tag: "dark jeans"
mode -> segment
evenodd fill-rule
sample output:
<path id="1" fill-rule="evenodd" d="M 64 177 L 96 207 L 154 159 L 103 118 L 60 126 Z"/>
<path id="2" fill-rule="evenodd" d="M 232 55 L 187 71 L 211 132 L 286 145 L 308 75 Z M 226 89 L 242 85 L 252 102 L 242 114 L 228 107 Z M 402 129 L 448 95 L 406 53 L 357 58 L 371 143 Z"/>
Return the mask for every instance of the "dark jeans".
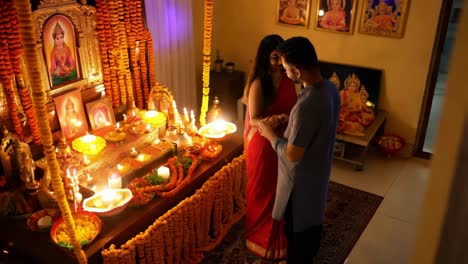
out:
<path id="1" fill-rule="evenodd" d="M 287 256 L 287 264 L 307 264 L 312 263 L 315 256 L 318 252 L 320 245 L 321 236 L 322 230 L 322 226 L 313 226 L 301 232 L 293 232 L 293 216 L 291 212 L 291 203 L 289 203 L 286 210 L 285 215 L 285 230 L 288 241 Z"/>

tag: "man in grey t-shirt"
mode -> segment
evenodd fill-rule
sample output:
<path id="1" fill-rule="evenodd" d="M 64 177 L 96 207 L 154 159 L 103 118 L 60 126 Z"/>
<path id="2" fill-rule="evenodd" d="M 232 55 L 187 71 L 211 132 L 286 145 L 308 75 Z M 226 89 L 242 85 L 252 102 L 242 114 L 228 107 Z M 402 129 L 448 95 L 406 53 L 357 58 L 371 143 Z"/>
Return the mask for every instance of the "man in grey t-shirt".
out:
<path id="1" fill-rule="evenodd" d="M 284 217 L 286 225 L 286 233 L 288 240 L 288 264 L 299 263 L 311 263 L 318 250 L 320 244 L 321 228 L 326 203 L 327 193 L 340 106 L 340 98 L 336 86 L 329 81 L 322 78 L 318 65 L 318 61 L 314 46 L 306 37 L 294 37 L 281 44 L 279 50 L 283 66 L 286 70 L 288 77 L 295 81 L 302 83 L 304 88 L 300 91 L 298 99 L 290 114 L 287 129 L 282 137 L 276 135 L 272 129 L 263 121 L 258 127 L 259 132 L 270 141 L 278 156 L 278 178 L 275 202 L 272 215 L 273 219 L 279 221 Z"/>

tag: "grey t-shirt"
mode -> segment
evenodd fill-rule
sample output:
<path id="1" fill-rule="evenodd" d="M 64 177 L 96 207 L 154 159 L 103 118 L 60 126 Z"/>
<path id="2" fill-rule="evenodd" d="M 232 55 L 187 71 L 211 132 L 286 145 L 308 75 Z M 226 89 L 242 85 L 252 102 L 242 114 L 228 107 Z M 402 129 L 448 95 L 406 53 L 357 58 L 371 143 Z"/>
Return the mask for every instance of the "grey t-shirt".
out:
<path id="1" fill-rule="evenodd" d="M 274 207 L 272 215 L 277 221 L 283 217 L 290 195 L 292 195 L 292 202 L 293 226 L 295 232 L 300 232 L 311 226 L 320 225 L 323 221 L 323 215 L 326 203 L 328 185 L 340 106 L 340 98 L 336 86 L 327 80 L 323 80 L 320 85 L 306 87 L 301 90 L 296 104 L 291 111 L 287 128 L 284 134 L 284 138 L 277 140 L 272 144 L 278 155 L 278 181 Z M 287 143 L 304 148 L 304 157 L 299 161 L 294 163 L 287 160 L 285 156 L 285 151 Z"/>

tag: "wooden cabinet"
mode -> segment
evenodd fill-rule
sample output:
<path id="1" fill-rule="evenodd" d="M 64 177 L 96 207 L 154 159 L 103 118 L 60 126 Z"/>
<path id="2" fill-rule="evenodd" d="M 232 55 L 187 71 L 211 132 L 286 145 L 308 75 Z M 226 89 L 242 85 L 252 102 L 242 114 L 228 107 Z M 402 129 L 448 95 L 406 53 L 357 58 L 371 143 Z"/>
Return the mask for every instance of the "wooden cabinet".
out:
<path id="1" fill-rule="evenodd" d="M 212 71 L 210 73 L 210 99 L 209 106 L 211 107 L 215 96 L 219 97 L 223 117 L 228 121 L 235 121 L 238 119 L 237 114 L 237 100 L 242 97 L 245 83 L 245 72 L 239 71 L 235 71 L 229 72 L 224 70 L 220 72 Z"/>

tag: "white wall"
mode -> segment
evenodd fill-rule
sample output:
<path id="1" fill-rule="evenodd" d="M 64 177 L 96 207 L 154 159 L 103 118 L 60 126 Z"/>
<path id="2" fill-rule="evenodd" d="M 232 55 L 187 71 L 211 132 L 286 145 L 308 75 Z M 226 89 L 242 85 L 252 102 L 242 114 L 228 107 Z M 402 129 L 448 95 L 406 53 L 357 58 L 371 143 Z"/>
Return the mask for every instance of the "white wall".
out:
<path id="1" fill-rule="evenodd" d="M 433 263 L 438 249 L 442 228 L 444 223 L 449 203 L 454 201 L 449 200 L 452 191 L 454 187 L 452 185 L 455 177 L 468 177 L 468 175 L 457 175 L 457 171 L 462 165 L 456 162 L 467 162 L 460 159 L 460 148 L 462 140 L 468 136 L 464 130 L 464 126 L 468 120 L 468 93 L 466 79 L 466 61 L 468 57 L 468 16 L 465 12 L 461 18 L 453 50 L 454 55 L 449 65 L 449 71 L 445 98 L 446 102 L 443 108 L 438 134 L 431 166 L 431 174 L 419 225 L 412 263 Z M 468 10 L 468 2 L 464 1 L 464 11 Z M 458 234 L 453 237 L 458 239 Z M 463 212 L 463 207 L 459 209 Z M 466 223 L 467 219 L 463 219 Z M 460 206 L 464 204 L 457 204 Z"/>
<path id="2" fill-rule="evenodd" d="M 236 68 L 247 72 L 249 64 L 255 54 L 258 43 L 265 35 L 275 33 L 287 38 L 300 35 L 307 37 L 314 43 L 320 60 L 380 69 L 384 71 L 379 104 L 381 108 L 389 112 L 386 128 L 386 132 L 397 133 L 401 135 L 411 144 L 415 143 L 417 129 L 426 82 L 438 20 L 442 0 L 422 1 L 410 1 L 409 10 L 404 37 L 400 39 L 367 35 L 358 33 L 359 18 L 365 1 L 359 1 L 356 14 L 354 33 L 350 35 L 313 30 L 313 22 L 316 17 L 318 1 L 312 1 L 309 29 L 305 29 L 285 26 L 275 24 L 275 17 L 277 0 L 253 0 L 219 1 L 214 0 L 214 7 L 213 49 L 212 58 L 216 56 L 215 52 L 218 47 L 223 60 L 236 62 Z M 203 0 L 194 0 L 194 26 L 196 42 L 197 66 L 198 83 L 201 87 L 201 70 L 202 62 L 201 58 L 203 23 Z"/>

